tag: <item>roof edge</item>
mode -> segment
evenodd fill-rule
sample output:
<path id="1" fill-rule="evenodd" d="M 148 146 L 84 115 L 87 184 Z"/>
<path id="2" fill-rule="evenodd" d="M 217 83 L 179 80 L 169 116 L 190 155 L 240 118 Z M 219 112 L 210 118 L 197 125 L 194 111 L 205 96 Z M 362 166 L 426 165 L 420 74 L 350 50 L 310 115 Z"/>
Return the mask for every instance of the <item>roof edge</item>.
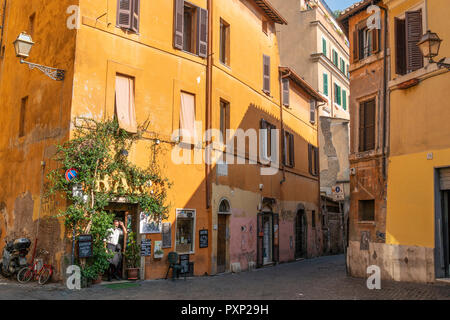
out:
<path id="1" fill-rule="evenodd" d="M 258 7 L 263 10 L 266 14 L 273 22 L 284 25 L 287 25 L 288 23 L 286 19 L 282 17 L 282 16 L 268 0 L 253 0 Z"/>
<path id="2" fill-rule="evenodd" d="M 319 92 L 318 92 L 305 80 L 298 75 L 295 71 L 288 67 L 279 66 L 279 71 L 283 74 L 288 74 L 288 77 L 297 84 L 304 89 L 304 90 L 318 101 L 323 102 L 328 101 L 324 99 Z"/>

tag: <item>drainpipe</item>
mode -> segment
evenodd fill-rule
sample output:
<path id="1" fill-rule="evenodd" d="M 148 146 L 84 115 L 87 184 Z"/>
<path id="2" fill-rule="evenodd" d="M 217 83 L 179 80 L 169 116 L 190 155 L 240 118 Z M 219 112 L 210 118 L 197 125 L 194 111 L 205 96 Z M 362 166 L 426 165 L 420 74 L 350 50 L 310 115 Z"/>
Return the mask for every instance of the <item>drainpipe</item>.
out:
<path id="1" fill-rule="evenodd" d="M 205 119 L 206 121 L 205 130 L 209 131 L 212 127 L 212 15 L 212 0 L 207 0 L 208 20 L 208 47 L 207 62 L 206 85 L 206 112 Z M 205 165 L 206 183 L 206 208 L 209 209 L 211 205 L 211 197 L 210 193 L 211 185 L 210 177 L 211 171 L 211 165 L 206 163 Z M 207 142 L 211 137 L 210 132 L 207 137 Z"/>
<path id="2" fill-rule="evenodd" d="M 282 154 L 283 156 L 285 151 L 284 148 L 284 142 L 283 144 L 284 139 L 283 132 L 284 132 L 283 111 L 283 100 L 282 102 L 283 92 L 282 88 L 283 86 L 283 79 L 287 78 L 291 75 L 291 71 L 290 71 L 286 74 L 281 76 L 280 95 L 280 119 L 281 125 L 280 123 L 281 129 L 280 146 L 282 147 L 284 151 Z M 282 181 L 281 179 L 280 184 L 281 186 L 286 180 L 286 173 L 285 171 L 284 156 L 282 160 L 281 158 L 281 163 L 283 175 Z"/>
<path id="3" fill-rule="evenodd" d="M 386 113 L 387 111 L 387 54 L 388 32 L 387 23 L 388 25 L 388 13 L 386 8 L 380 7 L 380 9 L 384 11 L 384 46 L 383 69 L 383 128 L 382 151 L 382 170 L 383 180 L 386 180 L 387 176 L 386 167 L 386 145 L 387 127 L 386 129 L 387 117 Z"/>
<path id="4" fill-rule="evenodd" d="M 213 16 L 213 11 L 212 0 L 207 0 L 208 20 L 208 45 L 207 62 L 206 85 L 206 113 L 205 118 L 206 122 L 205 126 L 205 130 L 209 130 L 209 134 L 206 138 L 209 143 L 213 143 L 210 140 L 211 137 L 210 130 L 212 127 L 212 66 L 213 62 L 212 57 L 212 48 L 213 30 L 212 26 Z M 212 231 L 212 221 L 211 196 L 211 166 L 210 161 L 206 161 L 209 163 L 205 163 L 206 185 L 206 210 L 208 214 L 208 229 Z M 213 259 L 208 259 L 208 269 L 210 274 L 212 271 L 212 260 Z M 212 246 L 209 246 L 208 255 L 212 258 Z"/>

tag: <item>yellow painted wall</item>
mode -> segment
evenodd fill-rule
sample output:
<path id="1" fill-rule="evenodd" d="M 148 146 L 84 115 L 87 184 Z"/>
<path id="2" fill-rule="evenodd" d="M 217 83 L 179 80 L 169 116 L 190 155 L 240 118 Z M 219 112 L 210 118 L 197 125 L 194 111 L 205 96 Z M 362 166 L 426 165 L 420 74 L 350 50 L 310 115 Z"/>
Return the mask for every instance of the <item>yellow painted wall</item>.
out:
<path id="1" fill-rule="evenodd" d="M 434 247 L 434 221 L 435 217 L 434 200 L 434 168 L 445 166 L 450 166 L 450 128 L 447 123 L 450 116 L 449 101 L 450 97 L 449 85 L 450 81 L 450 73 L 441 74 L 431 73 L 428 78 L 423 78 L 419 84 L 406 90 L 392 90 L 390 97 L 390 155 L 388 173 L 388 185 L 386 231 L 386 242 L 392 244 L 410 245 L 430 247 Z M 448 10 L 441 10 L 449 5 L 446 0 L 432 0 L 426 2 L 428 15 L 427 22 L 428 28 L 437 33 L 443 39 L 450 39 L 450 30 L 448 20 Z M 389 5 L 390 26 L 393 26 L 393 18 L 422 1 L 414 1 L 392 1 Z M 443 40 L 440 53 L 436 60 L 450 55 L 450 42 Z M 390 32 L 390 47 L 394 48 L 394 32 Z M 392 63 L 392 76 L 395 77 L 395 59 L 391 59 Z M 427 160 L 427 153 L 433 153 L 433 160 Z M 390 56 L 395 57 L 395 49 Z"/>

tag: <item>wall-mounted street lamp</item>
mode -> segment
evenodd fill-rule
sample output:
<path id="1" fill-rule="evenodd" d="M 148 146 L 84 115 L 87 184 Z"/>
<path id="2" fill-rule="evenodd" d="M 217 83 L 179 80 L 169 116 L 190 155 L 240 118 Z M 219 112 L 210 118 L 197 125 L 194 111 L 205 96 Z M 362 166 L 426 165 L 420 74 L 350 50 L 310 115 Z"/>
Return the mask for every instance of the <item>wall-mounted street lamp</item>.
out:
<path id="1" fill-rule="evenodd" d="M 440 47 L 442 41 L 437 34 L 429 30 L 422 36 L 421 41 L 417 43 L 422 53 L 425 58 L 429 59 L 429 63 L 436 63 L 440 69 L 441 68 L 444 67 L 450 70 L 450 64 L 444 63 L 446 58 L 442 58 L 440 61 L 436 62 L 432 59 L 438 55 Z"/>
<path id="2" fill-rule="evenodd" d="M 40 65 L 38 64 L 27 62 L 24 59 L 28 58 L 32 47 L 34 44 L 30 35 L 29 36 L 26 32 L 22 32 L 17 38 L 14 42 L 15 49 L 16 53 L 16 56 L 21 58 L 20 63 L 24 63 L 28 65 L 30 69 L 36 68 L 43 72 L 46 75 L 52 79 L 58 81 L 63 81 L 65 77 L 65 70 L 58 69 Z"/>

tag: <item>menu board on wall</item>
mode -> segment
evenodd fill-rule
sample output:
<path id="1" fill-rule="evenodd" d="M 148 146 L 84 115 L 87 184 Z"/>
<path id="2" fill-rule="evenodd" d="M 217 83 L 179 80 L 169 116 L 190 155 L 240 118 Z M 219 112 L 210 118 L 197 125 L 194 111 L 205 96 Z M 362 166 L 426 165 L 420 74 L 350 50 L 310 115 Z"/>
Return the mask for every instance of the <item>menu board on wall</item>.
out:
<path id="1" fill-rule="evenodd" d="M 199 230 L 199 247 L 202 248 L 207 248 L 208 246 L 208 230 L 204 229 L 205 230 Z"/>
<path id="2" fill-rule="evenodd" d="M 93 238 L 92 240 L 92 235 L 80 235 L 78 239 L 78 254 L 79 258 L 87 258 L 92 257 L 93 253 L 92 244 Z"/>
<path id="3" fill-rule="evenodd" d="M 141 242 L 141 256 L 151 256 L 151 239 L 142 239 Z"/>
<path id="4" fill-rule="evenodd" d="M 169 222 L 162 224 L 162 248 L 170 248 L 172 247 L 171 238 L 172 240 L 171 227 L 171 223 Z"/>

